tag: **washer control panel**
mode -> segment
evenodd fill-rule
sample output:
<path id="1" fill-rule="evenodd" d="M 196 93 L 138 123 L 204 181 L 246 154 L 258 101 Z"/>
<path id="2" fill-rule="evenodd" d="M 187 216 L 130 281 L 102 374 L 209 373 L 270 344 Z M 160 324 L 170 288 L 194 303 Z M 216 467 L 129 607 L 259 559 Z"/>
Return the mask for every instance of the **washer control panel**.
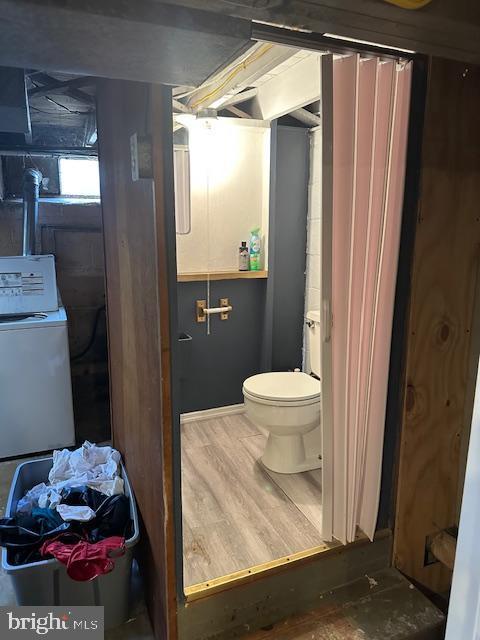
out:
<path id="1" fill-rule="evenodd" d="M 53 254 L 43 256 L 28 256 L 0 257 L 0 315 L 10 315 L 41 312 L 46 311 L 53 311 L 58 309 L 55 267 Z"/>

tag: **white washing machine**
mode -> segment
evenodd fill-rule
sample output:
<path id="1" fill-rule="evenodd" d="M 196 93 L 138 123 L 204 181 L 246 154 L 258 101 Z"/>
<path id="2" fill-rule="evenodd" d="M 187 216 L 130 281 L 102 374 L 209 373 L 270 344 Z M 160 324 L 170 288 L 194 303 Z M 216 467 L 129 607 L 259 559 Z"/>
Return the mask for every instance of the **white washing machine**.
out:
<path id="1" fill-rule="evenodd" d="M 15 319 L 0 317 L 0 458 L 72 446 L 75 442 L 67 326 L 67 315 L 61 306 L 58 310 Z"/>
<path id="2" fill-rule="evenodd" d="M 65 308 L 61 306 L 55 311 L 19 316 L 0 316 L 0 458 L 32 453 L 75 445 L 67 323 Z"/>

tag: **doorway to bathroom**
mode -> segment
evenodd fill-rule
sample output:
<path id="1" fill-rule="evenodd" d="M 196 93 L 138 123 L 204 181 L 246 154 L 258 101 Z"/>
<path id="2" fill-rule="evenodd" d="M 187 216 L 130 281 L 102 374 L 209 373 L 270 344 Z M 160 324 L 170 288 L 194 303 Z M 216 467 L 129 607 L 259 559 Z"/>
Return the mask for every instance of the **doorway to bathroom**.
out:
<path id="1" fill-rule="evenodd" d="M 383 57 L 352 52 L 334 53 L 325 47 L 314 50 L 260 40 L 199 87 L 180 86 L 173 89 L 180 409 L 184 591 L 192 599 L 245 577 L 328 550 L 362 537 L 374 538 L 383 437 L 381 412 L 385 405 L 391 323 L 402 203 L 409 102 L 410 62 L 392 51 Z M 379 308 L 385 313 L 387 330 L 381 338 L 374 329 Z M 372 361 L 381 352 L 374 374 L 383 373 L 384 381 L 372 378 Z M 372 383 L 381 389 L 372 394 Z"/>
<path id="2" fill-rule="evenodd" d="M 181 117 L 179 121 L 185 125 L 174 133 L 179 145 L 174 151 L 177 174 L 176 185 L 185 188 L 185 149 L 188 141 L 190 198 L 177 197 L 177 225 L 178 303 L 181 368 L 180 402 L 181 406 L 182 489 L 185 588 L 196 591 L 198 585 L 212 585 L 212 579 L 231 580 L 252 571 L 254 566 L 264 566 L 323 545 L 321 489 L 319 410 L 319 382 L 300 372 L 294 375 L 313 384 L 313 415 L 318 427 L 311 437 L 313 463 L 310 471 L 285 474 L 276 472 L 261 463 L 269 431 L 245 411 L 243 384 L 255 384 L 255 376 L 264 372 L 291 372 L 302 369 L 305 313 L 305 272 L 307 256 L 309 133 L 305 127 L 279 125 L 273 135 L 269 121 L 223 116 L 221 111 L 216 118 Z M 259 270 L 239 271 L 242 241 L 250 245 L 251 231 L 259 227 L 261 246 Z M 287 191 L 285 179 L 276 180 L 280 172 L 294 176 Z M 289 270 L 280 265 L 282 253 L 288 257 Z M 227 308 L 221 313 L 207 313 L 203 309 Z M 189 201 L 190 212 L 179 207 Z"/>

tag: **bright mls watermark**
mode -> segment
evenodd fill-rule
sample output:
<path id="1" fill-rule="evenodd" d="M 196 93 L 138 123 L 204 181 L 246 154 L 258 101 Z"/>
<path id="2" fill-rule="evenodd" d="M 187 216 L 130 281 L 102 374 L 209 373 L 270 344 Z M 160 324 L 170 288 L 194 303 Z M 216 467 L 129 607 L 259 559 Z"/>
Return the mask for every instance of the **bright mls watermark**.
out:
<path id="1" fill-rule="evenodd" d="M 18 640 L 38 638 L 51 638 L 55 640 L 61 640 L 75 637 L 79 639 L 84 638 L 91 640 L 104 640 L 104 608 L 99 606 L 58 607 L 47 607 L 43 606 L 33 607 L 21 606 L 23 607 L 0 607 L 0 638 L 10 638 Z"/>

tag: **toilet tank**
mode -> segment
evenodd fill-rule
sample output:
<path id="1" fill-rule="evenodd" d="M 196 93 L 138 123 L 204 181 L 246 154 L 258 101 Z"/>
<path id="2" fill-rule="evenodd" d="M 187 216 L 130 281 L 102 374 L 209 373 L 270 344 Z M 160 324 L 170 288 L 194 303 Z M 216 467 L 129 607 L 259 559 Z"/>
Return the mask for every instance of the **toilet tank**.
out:
<path id="1" fill-rule="evenodd" d="M 321 372 L 320 365 L 321 343 L 320 316 L 320 311 L 308 311 L 306 315 L 307 320 L 306 341 L 306 346 L 310 356 L 310 369 L 309 373 L 313 373 L 319 377 Z"/>

